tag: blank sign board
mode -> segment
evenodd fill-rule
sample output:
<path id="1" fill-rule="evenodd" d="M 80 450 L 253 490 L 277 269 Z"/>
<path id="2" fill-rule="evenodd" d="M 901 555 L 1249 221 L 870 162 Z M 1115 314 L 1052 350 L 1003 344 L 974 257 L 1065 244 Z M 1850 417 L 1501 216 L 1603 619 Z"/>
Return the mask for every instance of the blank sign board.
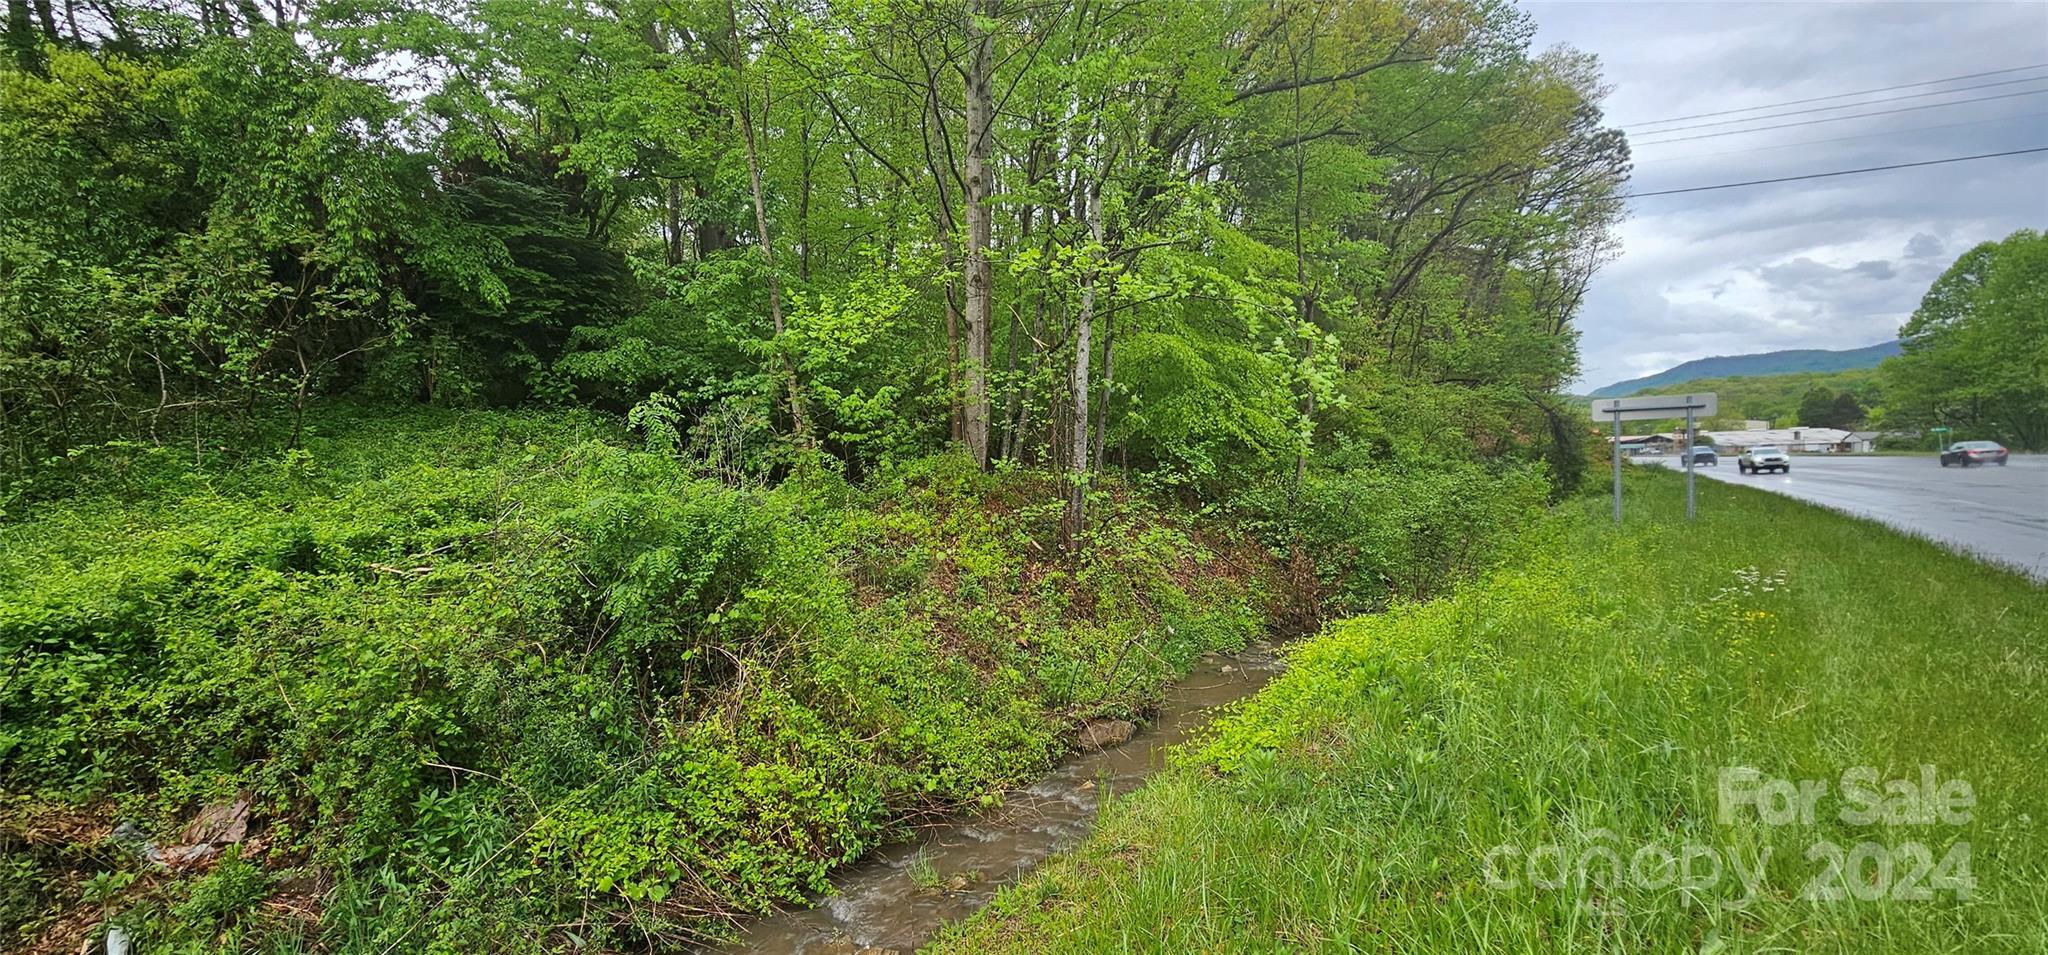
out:
<path id="1" fill-rule="evenodd" d="M 1596 399 L 1591 402 L 1591 419 L 1604 422 L 1614 421 L 1618 412 L 1620 421 L 1683 418 L 1690 412 L 1694 418 L 1712 417 L 1718 413 L 1717 395 L 1713 392 L 1681 395 L 1655 395 L 1613 399 Z"/>

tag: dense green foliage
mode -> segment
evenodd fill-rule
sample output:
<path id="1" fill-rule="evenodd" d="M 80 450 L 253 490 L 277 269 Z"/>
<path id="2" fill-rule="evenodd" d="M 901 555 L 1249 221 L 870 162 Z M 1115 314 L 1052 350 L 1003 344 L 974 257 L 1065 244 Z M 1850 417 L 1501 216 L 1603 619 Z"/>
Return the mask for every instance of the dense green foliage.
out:
<path id="1" fill-rule="evenodd" d="M 1576 372 L 1574 317 L 1592 272 L 1611 254 L 1629 150 L 1602 121 L 1597 64 L 1571 49 L 1532 50 L 1528 15 L 1495 0 L 1349 0 L 1026 4 L 1005 0 L 570 4 L 533 0 L 79 3 L 9 0 L 0 97 L 0 787 L 0 940 L 68 949 L 118 916 L 156 949 L 452 950 L 662 946 L 792 898 L 911 817 L 989 799 L 1052 758 L 1076 719 L 1142 712 L 1146 697 L 1203 650 L 1239 643 L 1270 617 L 1262 593 L 1299 593 L 1298 622 L 1435 594 L 1490 564 L 1539 506 L 1572 490 L 1586 467 L 1587 426 L 1556 392 Z M 171 845 L 241 791 L 260 835 L 192 866 L 159 866 L 130 850 Z"/>
<path id="2" fill-rule="evenodd" d="M 2022 229 L 1999 241 L 1984 243 L 1963 254 L 1933 285 L 1902 330 L 1903 354 L 1883 364 L 1886 424 L 1899 427 L 1948 426 L 1956 439 L 1993 439 L 2019 449 L 2048 450 L 2048 234 Z"/>
<path id="3" fill-rule="evenodd" d="M 1800 401 L 1796 420 L 1799 426 L 1853 430 L 1866 420 L 1866 410 L 1862 403 L 1853 393 L 1834 391 L 1826 387 L 1816 387 L 1807 391 Z"/>
<path id="4" fill-rule="evenodd" d="M 1275 483 L 1255 487 L 1242 497 L 1242 510 L 1252 526 L 1265 529 L 1282 551 L 1314 569 L 1314 585 L 1298 586 L 1299 611 L 1307 620 L 1382 609 L 1392 598 L 1419 599 L 1436 596 L 1496 560 L 1507 538 L 1522 530 L 1544 502 L 1551 486 L 1539 468 L 1524 468 L 1497 474 L 1471 465 L 1451 468 L 1383 469 L 1311 474 L 1298 489 Z"/>
<path id="5" fill-rule="evenodd" d="M 1180 483 L 1227 480 L 1294 463 L 1331 439 L 1332 418 L 1359 382 L 1414 381 L 1486 396 L 1525 434 L 1545 435 L 1543 399 L 1575 370 L 1571 319 L 1616 217 L 1627 146 L 1599 122 L 1594 65 L 1570 51 L 1531 54 L 1529 20 L 1502 4 L 1391 2 L 1069 5 L 879 3 L 567 6 L 530 0 L 264 5 L 166 2 L 75 9 L 59 23 L 14 23 L 0 85 L 0 412 L 6 467 L 19 471 L 86 443 L 137 437 L 200 447 L 232 441 L 270 413 L 343 391 L 440 404 L 584 399 L 620 411 L 660 394 L 684 423 L 729 430 L 756 455 L 792 435 L 861 469 L 963 443 L 973 457 L 1092 471 L 1112 460 Z"/>
<path id="6" fill-rule="evenodd" d="M 1179 765 L 1113 807 L 1087 846 L 1036 873 L 936 948 L 948 952 L 1252 951 L 1583 952 L 2010 952 L 2048 949 L 2048 786 L 2038 769 L 2048 758 L 2042 635 L 2048 632 L 2048 590 L 1876 525 L 1750 489 L 1703 484 L 1699 522 L 1678 523 L 1680 482 L 1668 473 L 1631 473 L 1629 524 L 1616 530 L 1598 501 L 1560 511 L 1510 567 L 1445 599 L 1336 623 L 1292 652 L 1288 671 L 1180 756 Z M 1843 771 L 1862 766 L 1918 787 L 1922 764 L 1971 786 L 1975 801 L 1966 823 L 1844 820 Z M 1819 843 L 1930 846 L 1932 861 L 1967 842 L 1972 892 L 1870 898 L 1875 887 L 1904 884 L 1910 856 L 1884 870 L 1867 860 L 1831 882 Z M 1751 811 L 1720 819 L 1720 769 L 1749 766 L 1768 778 L 1819 780 L 1829 786 L 1812 819 L 1767 819 Z M 1634 861 L 1645 845 L 1677 854 L 1691 844 L 1719 852 L 1720 868 L 1687 863 L 1702 881 L 1680 888 L 1670 863 Z M 1753 872 L 1770 851 L 1753 898 L 1728 860 L 1734 852 Z M 1801 892 L 1818 876 L 1844 898 L 1811 902 Z M 1488 884 L 1489 855 L 1509 885 Z"/>
<path id="7" fill-rule="evenodd" d="M 1055 560 L 1059 503 L 1035 478 L 982 476 L 959 456 L 909 463 L 856 488 L 828 475 L 752 491 L 693 476 L 672 458 L 587 439 L 593 425 L 575 416 L 465 415 L 329 419 L 335 435 L 225 471 L 193 470 L 153 450 L 113 453 L 96 462 L 109 487 L 8 526 L 0 566 L 0 652 L 11 664 L 0 694 L 0 753 L 18 834 L 63 804 L 111 797 L 113 815 L 166 832 L 195 805 L 246 789 L 264 826 L 266 870 L 226 867 L 179 889 L 144 893 L 151 868 L 103 843 L 54 854 L 0 839 L 12 868 L 5 921 L 20 926 L 95 872 L 141 874 L 128 916 L 155 943 L 311 936 L 353 951 L 553 947 L 567 938 L 683 938 L 709 929 L 705 919 L 791 899 L 883 836 L 904 814 L 978 802 L 1047 763 L 1073 719 L 1132 711 L 1157 684 L 1206 650 L 1241 643 L 1261 620 L 1260 581 L 1141 507 L 1103 500 L 1099 542 L 1076 564 Z M 287 924 L 253 903 L 318 871 L 332 879 L 325 926 Z M 194 915 L 189 902 L 224 879 L 257 880 L 233 907 Z"/>

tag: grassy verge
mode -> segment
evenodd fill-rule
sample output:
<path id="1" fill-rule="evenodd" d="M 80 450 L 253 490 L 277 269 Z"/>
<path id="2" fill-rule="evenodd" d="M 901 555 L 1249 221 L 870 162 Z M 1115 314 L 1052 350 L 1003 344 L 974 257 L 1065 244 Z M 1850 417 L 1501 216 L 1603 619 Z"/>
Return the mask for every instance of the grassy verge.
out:
<path id="1" fill-rule="evenodd" d="M 1662 473 L 1630 474 L 1631 524 L 1612 529 L 1600 499 L 1559 514 L 1513 567 L 1441 600 L 1338 623 L 1298 647 L 1291 671 L 1214 728 L 1146 789 L 1114 804 L 1086 846 L 1042 870 L 936 944 L 937 951 L 1946 952 L 2048 951 L 2048 590 L 1866 522 L 1751 489 L 1702 484 L 1700 522 L 1683 524 L 1681 481 Z M 1769 815 L 1738 795 L 1774 779 L 1809 780 L 1811 815 L 1772 801 Z M 1865 817 L 1876 790 L 1892 813 Z M 1831 872 L 1829 844 L 1840 848 L 1843 873 Z M 1923 765 L 1937 774 L 1933 793 L 1922 791 Z"/>
<path id="2" fill-rule="evenodd" d="M 671 455 L 640 452 L 594 416 L 431 412 L 396 417 L 336 409 L 321 417 L 306 448 L 193 467 L 187 449 L 111 448 L 72 461 L 63 498 L 15 497 L 0 530 L 0 950 L 71 951 L 116 921 L 147 951 L 515 951 L 671 948 L 824 884 L 825 875 L 920 815 L 974 804 L 1043 769 L 1081 718 L 1138 713 L 1157 687 L 1207 650 L 1242 643 L 1261 625 L 1261 551 L 1208 546 L 1171 517 L 1106 491 L 1082 560 L 1059 553 L 1057 489 L 1040 475 L 984 475 L 958 457 L 913 461 L 854 485 L 826 473 L 763 490 L 708 481 Z"/>

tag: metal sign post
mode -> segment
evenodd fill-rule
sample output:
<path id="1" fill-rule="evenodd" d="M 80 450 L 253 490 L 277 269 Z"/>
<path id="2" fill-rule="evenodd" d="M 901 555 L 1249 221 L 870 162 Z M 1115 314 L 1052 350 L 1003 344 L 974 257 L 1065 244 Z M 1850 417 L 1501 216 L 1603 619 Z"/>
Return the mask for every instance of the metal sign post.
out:
<path id="1" fill-rule="evenodd" d="M 1687 479 L 1687 519 L 1692 520 L 1696 514 L 1692 445 L 1695 422 L 1698 417 L 1711 417 L 1718 413 L 1718 400 L 1715 392 L 1683 395 L 1658 395 L 1616 399 L 1596 399 L 1591 404 L 1591 416 L 1596 422 L 1606 416 L 1612 420 L 1614 437 L 1613 472 L 1614 520 L 1618 525 L 1622 519 L 1621 486 L 1621 422 L 1625 420 L 1660 420 L 1683 416 L 1685 423 L 1682 449 Z"/>
<path id="2" fill-rule="evenodd" d="M 1613 456 L 1613 514 L 1615 523 L 1620 525 L 1623 516 L 1621 494 L 1621 416 L 1617 411 L 1613 416 L 1613 433 L 1614 437 Z"/>
<path id="3" fill-rule="evenodd" d="M 1696 515 L 1695 494 L 1695 456 L 1692 449 L 1696 440 L 1693 409 L 1689 403 L 1686 410 L 1685 438 L 1686 444 L 1685 459 L 1686 469 L 1686 516 L 1688 521 L 1694 520 Z"/>

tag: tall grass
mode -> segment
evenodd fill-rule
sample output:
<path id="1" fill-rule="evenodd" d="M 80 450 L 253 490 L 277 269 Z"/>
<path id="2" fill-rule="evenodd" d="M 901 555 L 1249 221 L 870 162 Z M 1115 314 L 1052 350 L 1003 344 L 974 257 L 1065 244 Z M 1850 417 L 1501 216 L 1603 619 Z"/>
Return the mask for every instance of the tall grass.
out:
<path id="1" fill-rule="evenodd" d="M 1628 525 L 1606 524 L 1604 499 L 1568 506 L 1508 569 L 1442 600 L 1337 623 L 1296 649 L 1290 671 L 1181 755 L 1177 766 L 1110 810 L 1090 843 L 1041 871 L 935 945 L 939 951 L 2042 952 L 2048 941 L 2048 590 L 1869 523 L 1742 487 L 1701 486 L 1701 520 L 1684 524 L 1681 484 L 1669 474 L 1631 476 Z M 1858 767 L 1918 784 L 1923 765 L 1972 787 L 1967 821 L 1857 823 L 1841 775 Z M 1777 820 L 1736 804 L 1723 822 L 1719 780 L 1727 767 L 1752 767 L 1761 777 L 1821 781 L 1812 819 Z M 1967 843 L 1969 892 L 1936 878 L 1931 900 L 1898 897 L 1923 845 L 1933 863 Z M 1683 885 L 1656 850 L 1679 854 L 1710 849 L 1724 869 L 1711 880 L 1702 856 Z M 1826 843 L 1858 856 L 1853 873 L 1829 879 Z M 1964 872 L 1954 857 L 1922 876 Z M 1750 894 L 1733 864 L 1758 870 Z M 1648 854 L 1640 879 L 1627 870 L 1638 851 Z"/>

